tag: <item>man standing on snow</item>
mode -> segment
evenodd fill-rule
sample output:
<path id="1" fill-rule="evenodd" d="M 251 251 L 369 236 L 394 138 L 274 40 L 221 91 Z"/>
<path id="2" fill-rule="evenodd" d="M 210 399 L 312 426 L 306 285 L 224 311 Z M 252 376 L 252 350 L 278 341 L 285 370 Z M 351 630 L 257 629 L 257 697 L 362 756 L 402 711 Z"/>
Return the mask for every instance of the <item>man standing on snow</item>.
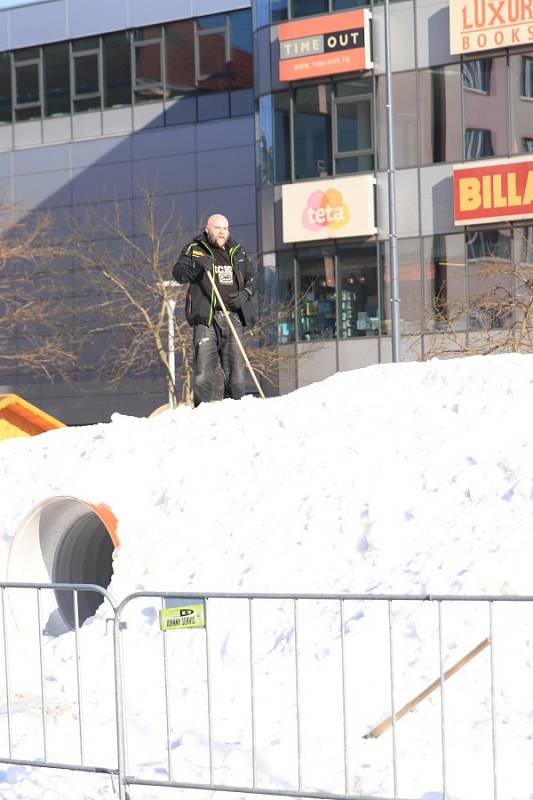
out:
<path id="1" fill-rule="evenodd" d="M 206 272 L 210 272 L 241 340 L 245 327 L 251 328 L 256 321 L 257 313 L 254 297 L 256 290 L 256 272 L 243 247 L 229 237 L 229 222 L 222 214 L 213 214 L 208 220 L 204 231 L 184 247 L 173 269 L 173 276 L 178 283 L 190 282 L 186 298 L 186 317 L 193 330 L 193 386 L 195 406 L 216 399 L 216 368 L 220 363 L 224 376 L 224 397 L 239 399 L 243 396 L 245 388 L 245 363 L 224 314 L 219 306 L 212 285 Z"/>

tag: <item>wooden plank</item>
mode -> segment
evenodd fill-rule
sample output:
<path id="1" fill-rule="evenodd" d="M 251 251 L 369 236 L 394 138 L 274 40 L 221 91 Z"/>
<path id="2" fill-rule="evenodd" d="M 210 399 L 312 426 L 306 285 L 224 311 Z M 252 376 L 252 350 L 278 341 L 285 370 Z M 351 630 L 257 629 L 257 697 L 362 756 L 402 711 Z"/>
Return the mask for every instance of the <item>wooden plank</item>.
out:
<path id="1" fill-rule="evenodd" d="M 402 707 L 394 716 L 394 721 L 396 722 L 412 710 L 423 700 L 427 697 L 440 686 L 441 681 L 440 677 L 433 681 L 430 685 Z M 456 673 L 490 644 L 490 638 L 487 637 L 461 659 L 444 672 L 443 679 L 445 681 Z M 376 738 L 391 727 L 393 723 L 393 717 L 392 715 L 385 720 L 366 734 L 363 738 Z"/>

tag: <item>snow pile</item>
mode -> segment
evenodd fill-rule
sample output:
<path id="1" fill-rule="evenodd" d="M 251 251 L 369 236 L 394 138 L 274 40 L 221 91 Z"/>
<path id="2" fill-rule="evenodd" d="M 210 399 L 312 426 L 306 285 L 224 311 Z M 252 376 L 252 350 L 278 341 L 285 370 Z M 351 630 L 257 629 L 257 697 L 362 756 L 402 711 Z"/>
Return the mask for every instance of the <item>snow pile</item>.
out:
<path id="1" fill-rule="evenodd" d="M 531 582 L 528 556 L 533 503 L 533 356 L 506 356 L 371 367 L 341 374 L 287 396 L 266 401 L 251 398 L 168 412 L 149 420 L 114 415 L 111 424 L 55 431 L 29 440 L 8 440 L 0 444 L 0 574 L 4 580 L 10 542 L 20 520 L 37 502 L 54 495 L 70 495 L 110 506 L 120 522 L 110 591 L 118 601 L 134 591 L 383 593 L 530 594 Z M 305 788 L 344 791 L 394 796 L 390 732 L 370 741 L 361 737 L 390 713 L 386 607 L 369 602 L 346 607 L 345 648 L 350 670 L 344 687 L 348 698 L 348 766 L 342 753 L 341 644 L 337 606 L 311 606 L 301 612 L 301 641 L 309 646 L 301 691 L 302 763 Z M 255 640 L 258 776 L 265 787 L 290 790 L 296 785 L 293 674 L 280 668 L 295 660 L 293 605 L 280 602 L 257 616 L 259 633 Z M 533 733 L 533 686 L 527 629 L 529 606 L 506 603 L 496 614 L 494 631 L 500 787 L 500 797 L 526 799 L 533 782 L 533 754 L 527 744 Z M 250 679 L 247 610 L 234 601 L 231 610 L 214 604 L 211 618 L 211 668 L 217 677 L 211 698 L 216 782 L 250 786 Z M 448 798 L 491 797 L 492 759 L 489 649 L 446 685 Z M 161 715 L 162 683 L 157 605 L 145 599 L 132 604 L 127 641 L 130 758 L 138 771 L 156 777 L 166 769 L 165 752 L 149 721 Z M 202 631 L 168 635 L 172 683 L 172 763 L 175 779 L 210 782 Z M 397 725 L 398 795 L 436 800 L 442 792 L 439 692 Z M 439 673 L 436 608 L 412 602 L 395 607 L 397 708 L 428 685 Z M 112 745 L 112 713 L 110 644 L 103 610 L 82 628 L 81 643 L 91 679 L 85 691 L 86 723 L 94 733 L 86 745 L 95 763 Z M 46 677 L 56 704 L 50 736 L 58 761 L 77 751 L 75 705 L 67 699 L 73 691 L 73 635 L 46 642 Z M 0 774 L 1 797 L 114 797 L 109 779 L 11 767 Z M 446 669 L 490 633 L 488 612 L 480 603 L 447 609 L 441 644 Z M 13 736 L 21 751 L 31 751 L 39 721 L 26 694 L 21 691 L 20 724 Z M 32 670 L 38 684 L 38 667 L 27 657 L 19 678 Z M 155 788 L 131 797 L 159 797 Z M 0 752 L 6 753 L 5 737 L 0 726 Z M 6 694 L 0 683 L 0 698 L 5 710 Z"/>

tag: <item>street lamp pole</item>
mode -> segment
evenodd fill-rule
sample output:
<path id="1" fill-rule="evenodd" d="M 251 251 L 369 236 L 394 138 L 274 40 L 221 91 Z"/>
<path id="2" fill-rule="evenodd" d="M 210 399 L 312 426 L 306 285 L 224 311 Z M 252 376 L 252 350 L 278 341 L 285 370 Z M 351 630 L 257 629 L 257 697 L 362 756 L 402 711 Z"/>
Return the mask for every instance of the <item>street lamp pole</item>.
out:
<path id="1" fill-rule="evenodd" d="M 384 0 L 385 55 L 386 89 L 386 117 L 388 168 L 388 206 L 389 228 L 390 275 L 391 291 L 391 320 L 392 362 L 399 362 L 401 358 L 400 349 L 400 307 L 399 284 L 397 240 L 396 215 L 396 189 L 394 151 L 394 132 L 392 108 L 392 80 L 391 57 L 390 24 L 390 0 Z"/>

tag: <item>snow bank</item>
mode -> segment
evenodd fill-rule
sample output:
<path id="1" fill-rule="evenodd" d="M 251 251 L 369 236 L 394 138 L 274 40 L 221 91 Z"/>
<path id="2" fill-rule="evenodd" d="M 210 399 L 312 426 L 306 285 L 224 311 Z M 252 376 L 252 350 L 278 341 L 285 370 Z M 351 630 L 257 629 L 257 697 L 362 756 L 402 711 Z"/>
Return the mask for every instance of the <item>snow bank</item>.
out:
<path id="1" fill-rule="evenodd" d="M 38 502 L 53 495 L 70 495 L 110 506 L 119 520 L 111 593 L 118 600 L 135 591 L 303 592 L 503 594 L 532 593 L 529 563 L 533 491 L 533 356 L 508 355 L 374 367 L 336 375 L 323 382 L 267 402 L 252 398 L 166 412 L 150 420 L 114 415 L 110 424 L 57 430 L 32 439 L 13 439 L 0 443 L 0 577 L 4 580 L 10 541 L 21 519 Z M 384 649 L 375 639 L 374 610 L 368 607 L 348 629 L 350 645 L 381 657 L 360 662 L 355 693 L 358 705 L 357 732 L 351 742 L 350 778 L 352 791 L 391 792 L 390 744 L 360 738 L 387 709 L 382 688 L 377 697 L 368 692 Z M 435 625 L 422 607 L 401 610 L 403 633 L 398 653 L 406 700 L 435 677 Z M 440 790 L 438 742 L 427 743 L 410 719 L 404 722 L 398 748 L 406 766 L 400 778 L 413 797 L 434 798 Z M 73 777 L 29 770 L 0 774 L 2 797 L 41 797 L 53 782 L 55 797 L 72 797 Z M 195 775 L 204 774 L 206 745 L 193 700 L 183 700 L 175 733 L 180 767 L 199 760 Z M 238 706 L 236 691 L 228 690 L 220 703 L 219 746 L 232 752 L 221 757 L 234 781 L 243 763 L 245 721 L 231 724 L 231 708 Z M 450 752 L 450 764 L 458 763 L 450 797 L 483 797 L 479 774 L 491 784 L 485 767 L 487 735 L 473 741 L 469 756 L 481 769 L 460 770 L 464 747 Z M 463 611 L 464 628 L 446 633 L 445 650 L 450 663 L 488 634 L 482 611 Z M 520 741 L 533 734 L 533 697 L 510 691 L 500 699 L 510 720 L 520 721 Z M 263 743 L 264 769 L 278 788 L 288 786 L 281 747 L 273 745 L 276 735 Z M 448 724 L 459 731 L 462 714 L 486 735 L 490 732 L 488 711 L 476 713 L 459 691 Z M 72 659 L 70 635 L 49 643 L 48 672 L 61 676 Z M 148 772 L 158 758 L 139 706 L 132 750 L 144 753 Z M 499 625 L 516 639 L 514 653 L 529 665 L 529 645 L 522 641 L 524 618 L 511 607 L 509 619 Z M 134 657 L 138 663 L 132 679 L 137 697 L 149 683 L 151 653 L 149 645 Z M 94 658 L 104 660 L 101 619 L 82 629 Z M 235 629 L 219 662 L 237 667 L 243 642 Z M 290 619 L 265 627 L 260 649 L 265 656 L 280 630 L 290 629 Z M 149 643 L 158 636 L 156 617 L 147 613 L 135 632 Z M 87 691 L 95 731 L 100 731 L 102 696 Z M 95 780 L 87 797 L 112 797 L 111 787 Z M 522 776 L 533 775 L 532 755 L 524 748 L 520 767 Z M 328 703 L 315 695 L 307 714 L 327 714 Z M 488 655 L 470 670 L 470 689 L 487 666 Z M 269 724 L 283 742 L 284 720 L 271 713 Z M 331 609 L 320 617 L 331 641 L 335 616 Z M 309 730 L 309 754 L 319 745 L 320 736 Z M 501 765 L 509 787 L 514 772 L 503 758 Z M 504 798 L 533 796 L 516 789 Z M 268 761 L 268 747 L 274 748 L 276 769 Z M 418 718 L 433 711 L 427 701 Z M 196 645 L 188 643 L 188 657 L 193 658 Z M 85 777 L 75 786 L 90 785 Z M 319 774 L 310 781 L 320 787 Z"/>

